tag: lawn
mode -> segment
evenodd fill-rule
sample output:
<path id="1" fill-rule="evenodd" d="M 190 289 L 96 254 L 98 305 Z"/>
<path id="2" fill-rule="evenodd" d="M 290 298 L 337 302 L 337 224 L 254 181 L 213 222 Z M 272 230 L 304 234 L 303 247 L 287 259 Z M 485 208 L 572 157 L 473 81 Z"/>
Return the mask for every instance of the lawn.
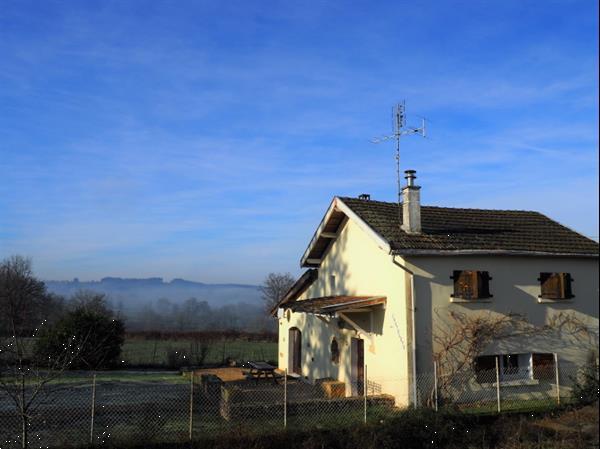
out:
<path id="1" fill-rule="evenodd" d="M 558 406 L 556 398 L 543 398 L 539 399 L 533 399 L 511 400 L 501 401 L 501 413 L 511 412 L 515 413 L 528 412 L 542 412 L 556 409 Z M 480 402 L 482 403 L 467 404 L 463 406 L 459 406 L 460 411 L 466 414 L 497 414 L 497 402 Z M 565 397 L 561 397 L 561 402 L 564 406 L 569 402 L 569 398 Z"/>
<path id="2" fill-rule="evenodd" d="M 207 343 L 205 348 L 200 347 L 198 343 L 192 339 L 181 338 L 177 339 L 145 339 L 135 338 L 126 340 L 122 348 L 122 367 L 164 367 L 177 368 L 188 365 L 197 365 L 214 366 L 226 364 L 230 359 L 239 363 L 250 360 L 256 360 L 277 362 L 277 343 L 269 341 L 250 341 L 242 339 L 226 339 L 211 341 Z"/>

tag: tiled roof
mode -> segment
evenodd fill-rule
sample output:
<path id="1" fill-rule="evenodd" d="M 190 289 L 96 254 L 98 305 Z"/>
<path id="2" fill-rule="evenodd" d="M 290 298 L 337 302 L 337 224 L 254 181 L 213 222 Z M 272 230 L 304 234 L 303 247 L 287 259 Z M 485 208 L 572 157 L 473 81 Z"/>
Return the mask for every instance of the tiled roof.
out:
<path id="1" fill-rule="evenodd" d="M 378 234 L 389 243 L 393 251 L 400 253 L 418 253 L 451 251 L 476 251 L 555 254 L 597 256 L 599 249 L 598 243 L 560 224 L 540 213 L 531 211 L 468 209 L 425 206 L 421 206 L 422 234 L 408 234 L 400 229 L 402 211 L 396 203 L 383 202 L 344 197 L 340 199 Z"/>
<path id="2" fill-rule="evenodd" d="M 297 301 L 289 304 L 289 308 L 295 312 L 316 313 L 326 314 L 345 309 L 355 309 L 368 307 L 386 303 L 386 297 L 380 296 L 344 296 L 334 296 L 320 297 Z"/>

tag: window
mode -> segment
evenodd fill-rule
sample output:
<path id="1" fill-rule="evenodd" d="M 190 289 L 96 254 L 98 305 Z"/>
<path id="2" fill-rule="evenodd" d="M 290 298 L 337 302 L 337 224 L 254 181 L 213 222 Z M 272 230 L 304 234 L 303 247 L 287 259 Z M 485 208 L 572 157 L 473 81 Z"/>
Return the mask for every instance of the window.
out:
<path id="1" fill-rule="evenodd" d="M 526 354 L 505 354 L 500 358 L 501 379 L 528 378 L 530 373 L 529 374 L 530 355 Z"/>
<path id="2" fill-rule="evenodd" d="M 482 299 L 491 298 L 492 296 L 489 291 L 489 281 L 492 279 L 487 271 L 461 270 L 463 271 L 455 270 L 451 278 L 454 280 L 454 292 L 452 297 L 468 300 Z"/>
<path id="3" fill-rule="evenodd" d="M 496 380 L 496 359 L 498 359 L 499 376 L 501 381 L 507 382 L 519 380 L 532 380 L 530 379 L 552 381 L 555 377 L 555 361 L 554 354 L 550 353 L 519 353 L 515 354 L 483 355 L 476 358 L 473 365 L 478 383 L 494 383 Z"/>
<path id="4" fill-rule="evenodd" d="M 340 356 L 339 345 L 336 338 L 333 338 L 331 344 L 330 348 L 331 354 L 331 361 L 336 364 L 338 364 L 340 359 Z"/>
<path id="5" fill-rule="evenodd" d="M 495 382 L 496 378 L 496 355 L 486 355 L 484 356 L 480 356 L 475 359 L 474 369 L 476 376 L 477 382 L 482 383 L 491 383 Z"/>
<path id="6" fill-rule="evenodd" d="M 543 299 L 569 299 L 575 297 L 572 294 L 571 284 L 573 281 L 569 273 L 561 273 L 541 272 L 538 280 L 540 281 L 541 289 L 541 294 L 539 297 Z"/>
<path id="7" fill-rule="evenodd" d="M 510 354 L 488 355 L 480 356 L 475 359 L 474 367 L 478 383 L 492 383 L 496 382 L 496 359 L 498 359 L 499 376 L 501 381 L 508 381 L 532 379 L 531 361 L 532 357 L 531 353 L 523 354 Z"/>
<path id="8" fill-rule="evenodd" d="M 552 381 L 555 380 L 555 358 L 554 354 L 550 353 L 532 353 L 533 379 L 544 380 L 548 380 Z"/>
<path id="9" fill-rule="evenodd" d="M 329 285 L 330 295 L 334 295 L 336 290 L 336 279 L 335 275 L 330 275 L 329 278 Z"/>

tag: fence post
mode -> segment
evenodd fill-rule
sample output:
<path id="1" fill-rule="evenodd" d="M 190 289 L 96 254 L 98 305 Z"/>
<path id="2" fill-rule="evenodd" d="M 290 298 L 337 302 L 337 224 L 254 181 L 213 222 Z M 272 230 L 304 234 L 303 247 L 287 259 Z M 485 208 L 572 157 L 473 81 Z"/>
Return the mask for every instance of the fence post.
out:
<path id="1" fill-rule="evenodd" d="M 284 429 L 288 428 L 287 427 L 287 380 L 288 372 L 287 368 L 285 368 L 284 373 L 284 408 L 283 406 L 284 414 Z"/>
<path id="2" fill-rule="evenodd" d="M 499 356 L 496 356 L 495 360 L 496 380 L 497 400 L 497 410 L 499 414 L 501 411 L 501 405 L 500 386 L 499 365 Z"/>
<path id="3" fill-rule="evenodd" d="M 90 437 L 89 441 L 90 445 L 93 445 L 94 439 L 94 426 L 95 410 L 96 388 L 96 374 L 93 374 L 92 379 L 92 391 L 91 412 L 90 433 Z"/>
<path id="4" fill-rule="evenodd" d="M 364 403 L 364 422 L 366 425 L 367 421 L 367 391 L 368 393 L 367 386 L 368 381 L 367 370 L 367 366 L 365 363 L 364 368 L 364 383 L 363 387 Z"/>
<path id="5" fill-rule="evenodd" d="M 193 369 L 190 369 L 190 392 L 189 415 L 189 440 L 192 441 L 193 435 L 193 410 L 194 388 L 194 373 Z"/>
<path id="6" fill-rule="evenodd" d="M 434 359 L 433 365 L 434 371 L 434 400 L 435 410 L 437 413 L 438 409 L 438 393 L 437 372 L 437 363 Z"/>
<path id="7" fill-rule="evenodd" d="M 559 375 L 558 358 L 557 353 L 554 353 L 555 375 L 556 384 L 557 404 L 560 405 L 560 392 Z"/>

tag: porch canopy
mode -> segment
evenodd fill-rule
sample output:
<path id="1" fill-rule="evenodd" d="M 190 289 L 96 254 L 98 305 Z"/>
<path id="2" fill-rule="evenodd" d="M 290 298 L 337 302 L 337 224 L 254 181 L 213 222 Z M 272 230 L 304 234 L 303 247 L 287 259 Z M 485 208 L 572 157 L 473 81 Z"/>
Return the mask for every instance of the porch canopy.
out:
<path id="1" fill-rule="evenodd" d="M 376 306 L 386 305 L 386 296 L 343 296 L 329 296 L 313 298 L 304 300 L 296 301 L 287 305 L 293 312 L 299 312 L 316 314 L 321 315 L 332 315 L 338 312 L 363 311 L 368 311 Z"/>

